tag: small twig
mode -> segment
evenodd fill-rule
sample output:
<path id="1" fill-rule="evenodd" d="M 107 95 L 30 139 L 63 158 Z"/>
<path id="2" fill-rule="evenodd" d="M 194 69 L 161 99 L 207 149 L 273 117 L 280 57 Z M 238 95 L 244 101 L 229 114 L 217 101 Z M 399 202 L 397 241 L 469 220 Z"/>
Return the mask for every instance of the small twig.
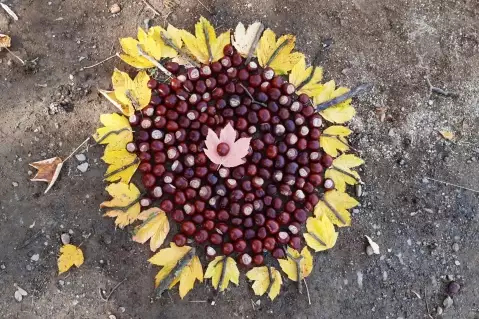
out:
<path id="1" fill-rule="evenodd" d="M 264 107 L 268 107 L 267 106 L 266 104 L 255 100 L 254 98 L 245 86 L 241 83 L 238 84 L 245 90 L 245 91 L 252 101 L 252 103 L 254 103 L 260 105 Z"/>
<path id="2" fill-rule="evenodd" d="M 206 25 L 203 25 L 203 31 L 205 38 L 205 42 L 207 47 L 209 59 L 210 64 L 211 63 L 213 59 L 213 57 L 210 40 L 209 33 L 207 29 Z"/>
<path id="3" fill-rule="evenodd" d="M 250 48 L 249 49 L 246 60 L 245 61 L 245 65 L 248 65 L 250 61 L 253 56 L 259 41 L 264 30 L 264 26 L 262 23 L 256 34 L 253 42 Z"/>
<path id="4" fill-rule="evenodd" d="M 105 302 L 109 301 L 109 300 L 112 295 L 120 285 L 124 283 L 127 279 L 127 277 L 126 277 L 111 289 L 110 293 L 105 297 L 107 298 L 103 298 L 102 294 L 100 294 L 100 296 Z"/>
<path id="5" fill-rule="evenodd" d="M 289 258 L 296 264 L 297 272 L 297 281 L 298 291 L 301 295 L 302 294 L 301 273 L 301 262 L 303 258 L 304 257 L 300 255 L 298 258 L 293 257 L 286 249 L 285 251 L 286 253 Z"/>
<path id="6" fill-rule="evenodd" d="M 268 60 L 265 65 L 268 66 L 270 65 L 281 51 L 291 40 L 292 39 L 286 39 L 274 50 L 272 54 Z"/>
<path id="7" fill-rule="evenodd" d="M 219 281 L 217 291 L 220 291 L 221 289 L 222 283 L 223 283 L 226 272 L 227 261 L 227 257 L 226 256 L 219 262 L 221 262 L 223 263 L 222 270 Z"/>
<path id="8" fill-rule="evenodd" d="M 213 12 L 199 0 L 196 1 L 201 4 L 210 14 L 213 14 Z"/>
<path id="9" fill-rule="evenodd" d="M 91 137 L 89 137 L 83 141 L 74 151 L 63 160 L 63 164 L 64 163 L 74 155 L 83 145 L 89 141 Z"/>
<path id="10" fill-rule="evenodd" d="M 24 248 L 31 244 L 38 236 L 41 232 L 42 234 L 42 230 L 41 229 L 35 233 L 29 238 L 25 240 L 23 244 L 19 247 L 16 247 L 17 250 L 20 249 Z"/>
<path id="11" fill-rule="evenodd" d="M 171 72 L 166 69 L 163 65 L 158 62 L 158 61 L 151 57 L 147 54 L 141 49 L 140 45 L 137 45 L 137 47 L 139 54 L 145 58 L 153 64 L 168 77 L 171 78 L 173 77 Z"/>
<path id="12" fill-rule="evenodd" d="M 452 92 L 446 91 L 438 87 L 436 87 L 432 85 L 428 76 L 425 76 L 425 78 L 429 87 L 429 94 L 428 99 L 430 99 L 431 95 L 434 93 L 445 96 L 446 97 L 455 97 L 459 96 L 459 94 Z"/>
<path id="13" fill-rule="evenodd" d="M 372 84 L 371 84 L 365 83 L 367 84 L 362 84 L 357 86 L 353 88 L 349 91 L 344 94 L 325 102 L 321 103 L 316 106 L 316 111 L 319 112 L 324 110 L 332 106 L 336 105 L 356 96 L 364 92 L 368 91 L 372 88 Z"/>
<path id="14" fill-rule="evenodd" d="M 191 248 L 188 253 L 183 256 L 177 263 L 173 268 L 169 274 L 161 281 L 156 289 L 155 288 L 157 298 L 159 298 L 164 291 L 169 287 L 171 283 L 177 276 L 181 274 L 182 270 L 186 267 L 195 255 L 196 250 L 194 249 L 196 248 Z"/>
<path id="15" fill-rule="evenodd" d="M 104 63 L 108 61 L 113 58 L 118 56 L 118 53 L 115 54 L 99 62 L 92 65 L 80 68 L 80 70 L 89 69 L 95 67 Z"/>
<path id="16" fill-rule="evenodd" d="M 360 151 L 352 147 L 352 146 L 345 142 L 341 140 L 338 136 L 329 134 L 326 134 L 322 133 L 321 136 L 335 138 L 341 143 L 346 146 L 351 150 L 356 153 L 360 153 Z"/>
<path id="17" fill-rule="evenodd" d="M 130 131 L 132 130 L 128 127 L 124 127 L 124 128 L 118 130 L 114 130 L 110 131 L 103 136 L 95 142 L 97 143 L 95 144 L 99 144 L 103 141 L 108 137 L 111 135 L 115 134 L 116 135 L 122 133 L 124 131 Z"/>
<path id="18" fill-rule="evenodd" d="M 123 171 L 129 168 L 130 167 L 135 165 L 139 163 L 140 161 L 140 160 L 137 156 L 134 161 L 130 163 L 126 164 L 122 166 L 117 169 L 114 170 L 109 173 L 105 174 L 104 177 L 105 179 Z"/>
<path id="19" fill-rule="evenodd" d="M 177 51 L 180 56 L 186 60 L 191 64 L 196 67 L 198 68 L 201 66 L 197 62 L 190 58 L 190 56 L 183 50 L 175 45 L 171 39 L 170 39 L 162 33 L 161 32 L 161 37 L 162 39 L 165 43 L 176 51 Z"/>
<path id="20" fill-rule="evenodd" d="M 5 4 L 4 3 L 0 3 L 0 4 L 2 7 L 7 13 L 8 14 L 16 21 L 18 21 L 19 18 L 18 17 L 14 11 Z"/>
<path id="21" fill-rule="evenodd" d="M 333 213 L 336 217 L 337 218 L 344 224 L 346 224 L 346 222 L 341 214 L 327 201 L 326 200 L 323 195 L 323 197 L 322 199 L 325 204 Z"/>
<path id="22" fill-rule="evenodd" d="M 6 50 L 17 59 L 18 59 L 22 64 L 23 65 L 27 64 L 19 57 L 15 54 L 9 49 L 6 47 L 5 48 Z"/>
<path id="23" fill-rule="evenodd" d="M 269 279 L 269 282 L 266 292 L 267 293 L 269 294 L 270 291 L 274 280 L 271 270 L 271 268 L 267 266 Z"/>
<path id="24" fill-rule="evenodd" d="M 127 205 L 125 206 L 105 206 L 101 208 L 103 208 L 111 210 L 119 210 L 125 212 L 127 212 L 129 208 L 130 208 L 139 202 L 144 194 L 140 194 L 137 198 Z"/>
<path id="25" fill-rule="evenodd" d="M 475 193 L 479 193 L 479 190 L 477 190 L 470 188 L 462 186 L 455 184 L 440 180 L 434 179 L 429 177 L 425 177 L 426 179 L 434 181 L 438 183 L 444 184 L 450 186 L 451 186 L 462 189 L 470 191 Z"/>
<path id="26" fill-rule="evenodd" d="M 195 303 L 205 303 L 209 301 L 205 300 L 191 300 L 188 302 Z"/>
<path id="27" fill-rule="evenodd" d="M 161 13 L 154 8 L 150 3 L 149 5 L 149 2 L 145 0 L 142 0 L 142 1 L 149 9 L 153 11 L 155 15 L 161 16 Z"/>
<path id="28" fill-rule="evenodd" d="M 340 168 L 336 167 L 334 165 L 329 168 L 332 169 L 333 169 L 352 178 L 359 183 L 362 183 L 362 181 L 352 174 Z"/>
<path id="29" fill-rule="evenodd" d="M 425 286 L 424 291 L 424 297 L 427 313 L 428 317 L 432 319 L 433 319 L 432 315 L 430 313 L 429 304 L 428 306 L 427 297 L 427 289 Z"/>
<path id="30" fill-rule="evenodd" d="M 303 279 L 305 286 L 307 294 L 308 300 L 308 304 L 311 305 L 311 300 L 308 286 L 306 281 L 304 277 Z"/>

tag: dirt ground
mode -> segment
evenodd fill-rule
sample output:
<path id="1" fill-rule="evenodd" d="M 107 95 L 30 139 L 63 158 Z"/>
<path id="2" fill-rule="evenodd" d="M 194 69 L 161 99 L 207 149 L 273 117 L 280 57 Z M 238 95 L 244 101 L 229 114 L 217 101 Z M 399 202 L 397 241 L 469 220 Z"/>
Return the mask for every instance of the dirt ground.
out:
<path id="1" fill-rule="evenodd" d="M 479 318 L 479 198 L 477 193 L 424 179 L 428 177 L 479 189 L 479 4 L 476 0 L 362 0 L 296 1 L 272 0 L 202 1 L 186 0 L 166 19 L 178 27 L 191 29 L 199 16 L 204 15 L 222 30 L 234 27 L 238 21 L 248 23 L 259 20 L 279 33 L 290 32 L 298 36 L 298 48 L 313 56 L 323 39 L 333 39 L 333 44 L 323 61 L 326 79 L 334 79 L 341 85 L 353 86 L 362 82 L 374 83 L 374 91 L 354 102 L 359 114 L 350 126 L 355 132 L 352 142 L 367 162 L 361 173 L 365 182 L 362 205 L 353 215 L 353 226 L 342 230 L 335 249 L 316 255 L 314 271 L 308 281 L 312 305 L 288 282 L 276 302 L 254 296 L 243 275 L 240 286 L 216 297 L 209 284 L 196 288 L 182 301 L 175 289 L 158 301 L 153 300 L 153 278 L 156 270 L 148 266 L 149 249 L 131 241 L 127 231 L 115 231 L 112 220 L 102 218 L 98 206 L 107 197 L 102 180 L 101 148 L 93 147 L 86 154 L 89 167 L 86 173 L 79 172 L 76 159 L 69 161 L 59 181 L 47 195 L 42 194 L 46 184 L 29 182 L 29 162 L 59 155 L 66 156 L 97 127 L 99 114 L 113 111 L 113 107 L 97 94 L 97 87 L 108 87 L 113 67 L 124 66 L 117 58 L 92 68 L 82 69 L 111 55 L 119 49 L 117 38 L 135 34 L 137 26 L 153 16 L 141 1 L 119 1 L 122 11 L 114 16 L 108 10 L 113 1 L 43 0 L 6 0 L 21 19 L 13 21 L 0 9 L 0 32 L 12 35 L 12 52 L 30 62 L 26 68 L 4 51 L 0 53 L 0 176 L 3 181 L 0 186 L 0 315 L 4 318 L 132 318 Z M 58 277 L 56 263 L 61 234 L 69 230 L 74 244 L 81 244 L 86 258 L 82 267 Z M 450 305 L 440 316 L 450 280 L 455 280 L 462 286 Z M 437 86 L 456 93 L 458 97 L 429 96 L 425 75 Z M 367 256 L 364 235 L 370 235 L 381 247 L 381 255 Z M 15 283 L 30 293 L 20 303 L 14 299 Z M 456 132 L 456 142 L 445 141 L 437 132 L 444 129 Z M 107 303 L 100 298 L 99 289 L 110 290 L 120 283 Z M 154 24 L 164 24 L 164 18 L 155 17 Z M 377 108 L 386 112 L 383 122 Z M 149 2 L 161 9 L 159 0 Z M 39 253 L 38 262 L 30 258 Z"/>

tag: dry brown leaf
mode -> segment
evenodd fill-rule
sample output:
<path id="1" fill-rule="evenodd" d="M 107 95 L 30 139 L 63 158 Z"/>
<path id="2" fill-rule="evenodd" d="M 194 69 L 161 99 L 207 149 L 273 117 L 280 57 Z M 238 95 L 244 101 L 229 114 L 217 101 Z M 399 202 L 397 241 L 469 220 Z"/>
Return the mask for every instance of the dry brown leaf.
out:
<path id="1" fill-rule="evenodd" d="M 38 170 L 37 174 L 30 181 L 43 181 L 49 183 L 45 193 L 47 193 L 56 181 L 58 177 L 62 167 L 63 163 L 62 159 L 58 157 L 48 159 L 28 164 Z"/>
<path id="2" fill-rule="evenodd" d="M 5 34 L 1 34 L 0 32 L 0 49 L 5 48 L 9 48 L 11 45 L 11 40 L 10 36 L 9 36 Z"/>

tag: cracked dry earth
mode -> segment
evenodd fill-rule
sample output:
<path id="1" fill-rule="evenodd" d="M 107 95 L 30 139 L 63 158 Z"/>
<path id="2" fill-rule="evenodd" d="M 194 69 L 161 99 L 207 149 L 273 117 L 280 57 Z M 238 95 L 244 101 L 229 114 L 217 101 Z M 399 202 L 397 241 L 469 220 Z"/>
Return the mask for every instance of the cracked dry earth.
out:
<path id="1" fill-rule="evenodd" d="M 14 21 L 0 10 L 0 32 L 13 36 L 12 49 L 14 53 L 34 63 L 25 68 L 5 51 L 0 52 L 0 134 L 1 138 L 0 233 L 0 314 L 5 318 L 131 318 L 301 318 L 479 318 L 479 219 L 479 201 L 477 193 L 425 179 L 429 177 L 479 190 L 479 3 L 474 0 L 441 0 L 233 1 L 201 1 L 208 9 L 195 0 L 183 1 L 166 20 L 179 27 L 190 29 L 201 14 L 221 29 L 233 28 L 239 20 L 247 24 L 258 19 L 278 33 L 296 33 L 300 50 L 313 57 L 322 39 L 333 39 L 333 44 L 322 62 L 326 80 L 335 79 L 340 85 L 353 86 L 361 82 L 374 83 L 373 92 L 354 101 L 359 114 L 350 125 L 354 132 L 352 143 L 366 161 L 361 173 L 365 184 L 359 209 L 353 213 L 353 227 L 341 230 L 338 242 L 333 249 L 316 256 L 313 273 L 308 279 L 312 304 L 308 305 L 306 295 L 298 295 L 290 281 L 275 302 L 256 297 L 243 278 L 240 285 L 217 297 L 214 307 L 210 302 L 214 295 L 210 284 L 196 288 L 182 301 L 175 289 L 158 301 L 153 301 L 153 278 L 156 270 L 147 265 L 148 248 L 132 242 L 127 231 L 115 231 L 112 220 L 102 218 L 97 206 L 106 198 L 102 176 L 101 149 L 93 147 L 86 154 L 88 169 L 83 173 L 76 168 L 80 164 L 75 158 L 67 164 L 59 181 L 47 195 L 43 195 L 45 184 L 29 182 L 28 163 L 47 157 L 67 154 L 98 126 L 99 114 L 113 111 L 112 106 L 98 95 L 96 87 L 108 87 L 113 67 L 121 64 L 114 58 L 94 68 L 81 69 L 102 60 L 118 50 L 117 38 L 135 34 L 137 26 L 153 16 L 141 1 L 120 1 L 121 11 L 114 16 L 108 11 L 113 1 L 27 1 L 11 0 L 7 2 L 21 19 Z M 74 244 L 82 244 L 86 259 L 84 265 L 63 276 L 57 276 L 56 260 L 61 234 L 70 231 Z M 429 95 L 425 75 L 436 86 L 458 94 L 455 98 Z M 367 256 L 364 235 L 369 235 L 381 246 L 381 255 Z M 444 304 L 452 279 L 460 284 L 460 291 Z M 456 132 L 456 142 L 448 142 L 439 136 L 438 129 Z M 121 282 L 107 303 L 100 298 L 99 289 L 111 289 Z M 15 283 L 29 293 L 20 303 L 14 299 Z M 163 19 L 158 17 L 152 22 L 162 25 Z M 161 1 L 149 1 L 159 8 Z"/>

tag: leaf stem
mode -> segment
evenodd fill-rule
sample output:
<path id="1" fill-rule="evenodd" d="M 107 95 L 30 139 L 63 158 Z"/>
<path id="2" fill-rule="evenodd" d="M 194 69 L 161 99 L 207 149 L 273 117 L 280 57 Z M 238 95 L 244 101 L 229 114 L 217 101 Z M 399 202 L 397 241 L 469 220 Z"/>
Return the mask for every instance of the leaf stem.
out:
<path id="1" fill-rule="evenodd" d="M 197 62 L 190 58 L 190 56 L 183 50 L 174 44 L 173 41 L 166 36 L 165 37 L 164 33 L 161 33 L 161 37 L 164 42 L 180 54 L 180 56 L 186 60 L 194 66 L 198 68 L 200 67 L 200 63 L 199 65 Z"/>
<path id="2" fill-rule="evenodd" d="M 209 61 L 211 63 L 213 59 L 213 56 L 211 46 L 210 39 L 206 24 L 203 24 L 203 32 L 205 36 L 205 40 L 208 51 Z"/>
<path id="3" fill-rule="evenodd" d="M 169 71 L 160 63 L 158 61 L 147 54 L 142 50 L 139 44 L 137 46 L 138 54 L 145 58 L 153 64 L 168 77 L 171 78 L 173 77 L 172 73 Z"/>
<path id="4" fill-rule="evenodd" d="M 286 255 L 296 264 L 297 272 L 297 281 L 298 291 L 301 295 L 302 294 L 301 273 L 301 262 L 303 258 L 304 257 L 300 255 L 297 259 L 293 256 L 285 249 Z"/>
<path id="5" fill-rule="evenodd" d="M 324 195 L 322 199 L 325 204 L 333 213 L 343 224 L 346 224 L 346 222 L 339 212 L 324 198 Z"/>
<path id="6" fill-rule="evenodd" d="M 341 143 L 346 146 L 354 152 L 357 153 L 361 152 L 360 151 L 354 148 L 350 145 L 342 140 L 336 135 L 326 134 L 322 133 L 321 136 L 335 138 Z"/>
<path id="7" fill-rule="evenodd" d="M 306 85 L 311 81 L 314 75 L 316 68 L 316 67 L 314 64 L 310 73 L 306 79 L 302 82 L 300 83 L 296 89 L 296 91 L 298 91 Z"/>
<path id="8" fill-rule="evenodd" d="M 83 141 L 75 150 L 71 153 L 62 161 L 64 163 L 65 162 L 73 156 L 82 146 L 90 140 L 90 137 L 89 137 Z"/>
<path id="9" fill-rule="evenodd" d="M 361 180 L 357 178 L 357 177 L 350 173 L 340 168 L 336 167 L 334 165 L 329 168 L 332 169 L 342 173 L 343 174 L 344 174 L 354 179 L 356 182 L 361 183 Z"/>
<path id="10" fill-rule="evenodd" d="M 267 266 L 266 266 L 268 270 L 269 282 L 266 292 L 268 294 L 269 294 L 273 283 L 273 275 L 271 271 L 271 268 Z"/>
<path id="11" fill-rule="evenodd" d="M 122 171 L 127 169 L 132 166 L 140 162 L 139 158 L 137 156 L 134 161 L 128 164 L 124 165 L 119 168 L 114 170 L 111 172 L 104 175 L 104 177 L 105 179 L 114 175 Z"/>
<path id="12" fill-rule="evenodd" d="M 139 202 L 144 194 L 140 194 L 137 198 L 127 205 L 125 206 L 110 206 L 112 207 L 104 206 L 103 208 L 111 210 L 119 210 L 125 212 L 127 212 L 129 208 L 130 208 Z"/>
<path id="13" fill-rule="evenodd" d="M 273 52 L 273 53 L 268 60 L 265 66 L 269 66 L 274 60 L 280 52 L 291 40 L 292 39 L 285 39 Z"/>
<path id="14" fill-rule="evenodd" d="M 180 275 L 184 268 L 188 265 L 195 255 L 195 249 L 193 246 L 188 252 L 188 253 L 183 256 L 176 264 L 170 273 L 160 282 L 158 286 L 155 290 L 156 294 L 156 297 L 159 298 L 164 291 L 168 289 L 170 285 L 176 277 Z"/>
<path id="15" fill-rule="evenodd" d="M 245 62 L 245 65 L 248 65 L 253 56 L 259 41 L 264 30 L 264 27 L 262 23 L 261 25 L 257 31 L 257 32 L 255 35 L 254 41 L 249 49 Z"/>
<path id="16" fill-rule="evenodd" d="M 311 232 L 309 232 L 307 233 L 311 236 L 318 242 L 322 245 L 325 246 L 327 246 L 326 243 L 325 243 L 315 234 Z"/>
<path id="17" fill-rule="evenodd" d="M 320 112 L 332 106 L 336 105 L 356 96 L 364 92 L 368 91 L 372 88 L 372 84 L 366 83 L 365 84 L 361 84 L 353 88 L 349 91 L 343 94 L 328 101 L 321 103 L 316 106 L 316 112 Z"/>
<path id="18" fill-rule="evenodd" d="M 223 263 L 222 267 L 222 271 L 220 277 L 217 290 L 219 292 L 223 283 L 225 277 L 226 271 L 227 262 L 227 258 L 226 256 L 220 261 Z"/>

